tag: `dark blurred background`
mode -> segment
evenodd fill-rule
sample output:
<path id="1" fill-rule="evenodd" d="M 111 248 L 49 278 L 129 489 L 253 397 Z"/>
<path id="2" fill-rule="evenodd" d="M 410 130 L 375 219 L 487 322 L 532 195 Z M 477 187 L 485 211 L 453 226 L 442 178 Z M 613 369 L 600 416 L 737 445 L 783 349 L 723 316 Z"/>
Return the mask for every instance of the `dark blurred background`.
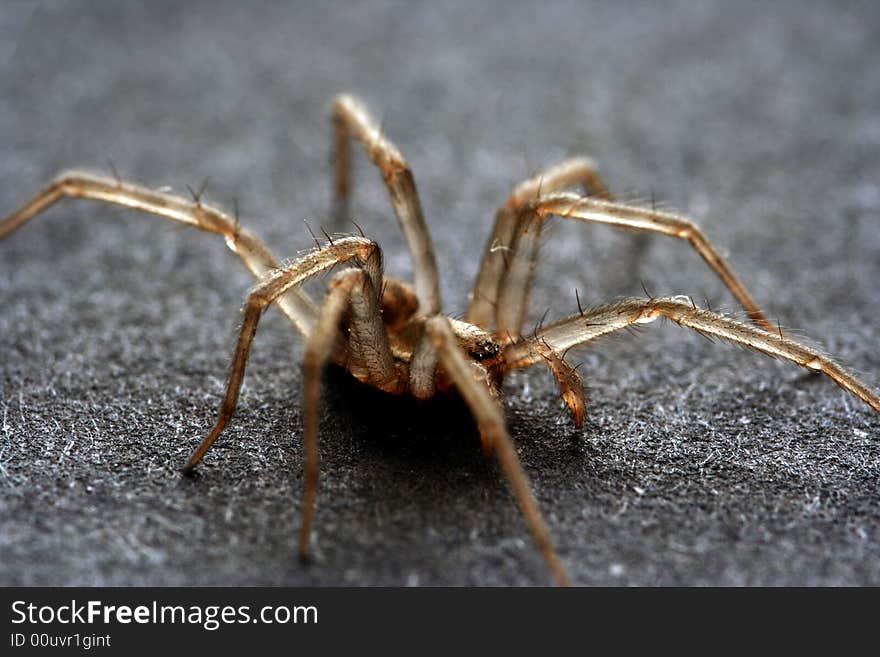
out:
<path id="1" fill-rule="evenodd" d="M 620 197 L 685 212 L 707 231 L 773 318 L 817 341 L 879 386 L 878 315 L 880 308 L 880 13 L 875 2 L 689 2 L 222 3 L 4 2 L 0 17 L 0 214 L 11 210 L 64 168 L 117 169 L 124 178 L 183 191 L 208 181 L 207 197 L 229 209 L 237 200 L 244 222 L 269 240 L 279 255 L 292 256 L 312 243 L 302 220 L 329 227 L 329 105 L 334 94 L 349 90 L 364 98 L 412 164 L 439 255 L 446 312 L 462 313 L 493 214 L 515 182 L 568 155 L 590 154 Z M 191 481 L 178 468 L 214 420 L 249 276 L 217 237 L 116 207 L 68 200 L 0 244 L 0 584 L 547 585 L 551 580 L 495 464 L 483 459 L 465 408 L 451 400 L 426 406 L 383 398 L 332 372 L 326 382 L 314 563 L 304 566 L 294 558 L 301 494 L 300 339 L 277 311 L 268 313 L 257 338 L 237 417 Z M 577 584 L 636 585 L 880 585 L 880 417 L 822 377 L 665 325 L 578 352 L 590 396 L 585 427 L 573 429 L 545 370 L 514 375 L 506 386 L 508 423 L 564 561 Z M 661 237 L 640 241 L 611 229 L 554 222 L 545 242 L 530 321 L 574 312 L 574 287 L 587 305 L 625 294 L 690 294 L 719 308 L 734 308 L 722 285 L 686 245 Z M 409 277 L 410 263 L 377 174 L 358 152 L 352 217 L 383 245 L 389 272 Z"/>

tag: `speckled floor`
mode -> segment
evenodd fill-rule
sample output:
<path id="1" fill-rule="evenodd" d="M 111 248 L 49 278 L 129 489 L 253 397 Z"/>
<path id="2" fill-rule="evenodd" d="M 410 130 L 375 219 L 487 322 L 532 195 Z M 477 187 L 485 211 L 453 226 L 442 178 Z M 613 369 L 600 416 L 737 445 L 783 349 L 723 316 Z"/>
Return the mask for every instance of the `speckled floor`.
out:
<path id="1" fill-rule="evenodd" d="M 439 255 L 446 312 L 461 313 L 496 208 L 516 181 L 568 155 L 591 154 L 619 196 L 686 212 L 715 240 L 770 315 L 818 342 L 880 388 L 880 75 L 880 13 L 874 3 L 725 3 L 670 3 L 363 3 L 332 7 L 193 2 L 133 4 L 8 3 L 0 16 L 0 213 L 11 210 L 57 172 L 72 165 L 107 170 L 109 159 L 124 177 L 181 190 L 209 179 L 207 196 L 228 208 L 237 200 L 244 222 L 269 240 L 279 255 L 292 256 L 311 244 L 302 220 L 325 225 L 329 215 L 329 102 L 341 90 L 363 95 L 412 164 Z M 192 480 L 178 473 L 188 453 L 214 421 L 243 298 L 252 280 L 217 238 L 166 221 L 95 203 L 69 200 L 0 244 L 0 584 L 231 585 L 544 585 L 552 582 L 495 463 L 482 459 L 475 430 L 456 399 L 426 406 L 376 395 L 332 371 L 326 379 L 315 561 L 304 567 L 294 556 L 301 492 L 300 340 L 277 311 L 268 312 L 254 348 L 238 415 Z M 550 375 L 539 368 L 512 377 L 506 386 L 508 422 L 559 551 L 575 583 L 590 585 L 879 585 L 880 570 L 880 416 L 820 376 L 668 326 L 655 325 L 578 352 L 590 397 L 586 424 L 577 431 L 563 413 Z M 718 308 L 733 308 L 732 298 L 688 246 L 660 236 L 639 244 L 631 235 L 556 220 L 545 244 L 529 321 L 575 311 L 574 287 L 587 305 L 625 294 L 689 294 Z M 352 217 L 383 245 L 389 272 L 409 276 L 410 263 L 378 177 L 359 155 Z"/>

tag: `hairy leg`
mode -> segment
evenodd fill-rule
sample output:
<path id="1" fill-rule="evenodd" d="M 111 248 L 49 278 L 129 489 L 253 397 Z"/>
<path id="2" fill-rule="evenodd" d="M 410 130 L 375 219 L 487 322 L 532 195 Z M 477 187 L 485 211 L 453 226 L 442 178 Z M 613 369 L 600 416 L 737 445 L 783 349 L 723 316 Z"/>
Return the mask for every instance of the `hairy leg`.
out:
<path id="1" fill-rule="evenodd" d="M 521 212 L 515 238 L 514 256 L 502 282 L 498 303 L 498 330 L 502 335 L 516 337 L 520 334 L 528 294 L 540 244 L 541 228 L 547 216 L 556 215 L 565 218 L 669 235 L 689 242 L 728 288 L 756 324 L 769 332 L 775 329 L 726 261 L 693 222 L 679 215 L 567 193 L 558 193 L 540 198 L 527 205 Z"/>
<path id="2" fill-rule="evenodd" d="M 348 291 L 342 286 L 331 286 L 321 308 L 315 325 L 315 329 L 306 341 L 303 366 L 304 378 L 303 401 L 304 497 L 299 539 L 299 552 L 302 557 L 308 553 L 311 521 L 313 517 L 319 473 L 318 433 L 321 374 L 325 365 L 332 356 L 336 341 L 339 337 L 338 330 L 339 323 L 348 303 Z"/>
<path id="3" fill-rule="evenodd" d="M 206 231 L 222 235 L 228 247 L 241 258 L 246 267 L 257 277 L 279 266 L 280 262 L 274 257 L 262 240 L 250 231 L 240 226 L 236 218 L 230 217 L 221 210 L 206 204 L 132 183 L 79 171 L 71 171 L 57 177 L 11 214 L 0 222 L 0 239 L 4 238 L 32 218 L 63 198 L 85 198 L 124 206 L 184 223 Z M 303 334 L 308 334 L 315 315 L 315 305 L 301 289 L 291 289 L 277 302 L 282 311 Z"/>
<path id="4" fill-rule="evenodd" d="M 243 310 L 243 320 L 233 357 L 224 398 L 214 427 L 193 453 L 183 469 L 186 471 L 192 470 L 208 450 L 234 413 L 251 345 L 262 313 L 271 303 L 275 302 L 289 290 L 301 284 L 309 278 L 345 261 L 356 260 L 370 280 L 373 290 L 381 290 L 382 270 L 380 249 L 373 241 L 359 237 L 345 237 L 313 250 L 292 263 L 278 268 L 266 274 L 249 294 Z"/>
<path id="5" fill-rule="evenodd" d="M 784 359 L 813 371 L 825 374 L 842 388 L 860 399 L 880 414 L 880 395 L 861 381 L 852 373 L 818 350 L 800 343 L 776 331 L 772 331 L 716 313 L 696 307 L 688 297 L 666 297 L 651 299 L 629 298 L 610 303 L 546 326 L 534 336 L 509 345 L 504 350 L 503 355 L 508 369 L 525 367 L 540 361 L 545 347 L 561 354 L 575 346 L 588 343 L 600 337 L 636 324 L 648 323 L 663 317 L 707 335 L 746 346 L 773 357 Z"/>
<path id="6" fill-rule="evenodd" d="M 538 342 L 534 347 L 547 364 L 551 372 L 558 382 L 561 397 L 571 413 L 575 427 L 579 428 L 583 425 L 586 407 L 586 396 L 583 384 L 575 368 L 565 361 L 564 354 L 559 354 L 545 344 Z"/>
<path id="7" fill-rule="evenodd" d="M 441 304 L 438 272 L 433 245 L 424 218 L 412 171 L 402 155 L 392 142 L 386 139 L 362 102 L 350 95 L 341 95 L 336 98 L 333 104 L 335 181 L 334 188 L 337 204 L 346 209 L 351 187 L 351 164 L 348 140 L 353 137 L 360 141 L 374 165 L 380 168 L 391 199 L 392 205 L 409 248 L 413 261 L 415 286 L 423 314 L 433 314 L 439 312 Z"/>
<path id="8" fill-rule="evenodd" d="M 304 359 L 304 471 L 305 489 L 299 543 L 300 554 L 304 555 L 308 552 L 311 521 L 313 519 L 319 472 L 318 433 L 321 374 L 325 365 L 333 356 L 340 337 L 338 328 L 346 310 L 351 310 L 347 338 L 348 366 L 356 377 L 387 392 L 401 393 L 405 386 L 405 381 L 395 366 L 383 324 L 378 302 L 378 296 L 369 275 L 361 269 L 348 269 L 334 276 L 314 329 L 306 343 Z"/>
<path id="9" fill-rule="evenodd" d="M 599 198 L 611 200 L 611 195 L 601 178 L 593 161 L 587 158 L 573 158 L 562 162 L 517 185 L 496 214 L 494 226 L 486 245 L 465 316 L 466 321 L 484 328 L 493 328 L 500 285 L 511 258 L 518 218 L 523 207 L 545 193 L 557 192 L 570 187 L 581 186 L 584 190 Z"/>
<path id="10" fill-rule="evenodd" d="M 541 552 L 559 584 L 566 585 L 570 583 L 564 568 L 552 545 L 548 530 L 530 488 L 528 478 L 521 465 L 514 446 L 506 428 L 500 404 L 493 396 L 485 372 L 479 364 L 467 360 L 446 318 L 440 315 L 427 320 L 426 330 L 438 355 L 439 361 L 446 373 L 468 404 L 477 422 L 482 440 L 496 455 Z"/>
<path id="11" fill-rule="evenodd" d="M 411 394 L 418 399 L 430 399 L 436 392 L 436 370 L 438 357 L 430 335 L 425 331 L 417 342 L 411 358 L 409 372 L 409 389 Z"/>

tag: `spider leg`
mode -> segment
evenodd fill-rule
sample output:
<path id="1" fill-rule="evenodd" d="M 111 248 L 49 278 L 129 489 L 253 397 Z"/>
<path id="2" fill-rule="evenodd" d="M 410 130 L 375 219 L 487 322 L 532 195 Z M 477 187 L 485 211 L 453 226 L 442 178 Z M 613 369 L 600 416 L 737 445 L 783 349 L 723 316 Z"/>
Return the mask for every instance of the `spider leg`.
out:
<path id="1" fill-rule="evenodd" d="M 318 430 L 319 419 L 318 412 L 320 393 L 321 373 L 332 353 L 335 341 L 338 337 L 338 325 L 348 303 L 348 291 L 341 286 L 330 288 L 319 314 L 315 329 L 306 342 L 303 368 L 304 374 L 303 406 L 304 416 L 303 442 L 304 446 L 304 497 L 299 539 L 299 551 L 302 556 L 308 552 L 311 521 L 313 516 L 319 473 Z"/>
<path id="2" fill-rule="evenodd" d="M 575 427 L 580 428 L 583 424 L 586 406 L 586 397 L 583 384 L 574 367 L 566 362 L 563 355 L 558 354 L 552 349 L 542 343 L 538 342 L 535 347 L 547 364 L 551 372 L 558 382 L 562 399 L 571 412 Z"/>
<path id="3" fill-rule="evenodd" d="M 537 258 L 542 224 L 547 216 L 556 215 L 565 218 L 669 235 L 689 242 L 727 287 L 757 325 L 768 331 L 777 329 L 770 323 L 753 298 L 725 260 L 693 222 L 679 215 L 567 193 L 558 193 L 537 199 L 526 206 L 520 214 L 515 239 L 514 256 L 502 282 L 497 307 L 498 330 L 503 334 L 519 335 L 525 312 L 526 300 Z"/>
<path id="4" fill-rule="evenodd" d="M 409 392 L 418 399 L 428 399 L 435 394 L 436 386 L 436 372 L 438 356 L 430 335 L 425 331 L 417 342 L 410 361 L 409 384 Z"/>
<path id="5" fill-rule="evenodd" d="M 483 328 L 491 328 L 495 317 L 500 286 L 513 249 L 518 218 L 523 207 L 544 193 L 553 193 L 570 187 L 581 186 L 584 190 L 599 198 L 611 200 L 612 196 L 598 173 L 596 166 L 592 160 L 580 157 L 566 160 L 553 167 L 549 168 L 517 185 L 497 212 L 492 232 L 486 244 L 465 316 L 465 320 Z"/>
<path id="6" fill-rule="evenodd" d="M 307 279 L 345 261 L 356 259 L 370 280 L 374 289 L 381 289 L 381 253 L 378 246 L 368 239 L 357 237 L 343 237 L 325 246 L 314 249 L 294 262 L 268 272 L 250 292 L 243 310 L 243 319 L 233 357 L 224 397 L 215 425 L 195 450 L 184 467 L 185 472 L 192 470 L 208 450 L 231 418 L 236 406 L 250 349 L 260 317 L 265 309 L 292 288 L 301 284 Z"/>
<path id="7" fill-rule="evenodd" d="M 549 325 L 533 337 L 525 338 L 504 348 L 503 357 L 508 369 L 525 367 L 540 361 L 543 347 L 560 353 L 576 345 L 588 343 L 602 336 L 635 324 L 648 323 L 664 316 L 682 326 L 687 326 L 703 334 L 746 346 L 773 357 L 784 359 L 813 371 L 825 374 L 839 386 L 860 399 L 880 414 L 880 395 L 861 381 L 852 373 L 818 350 L 800 343 L 775 330 L 769 331 L 749 323 L 739 321 L 720 314 L 695 307 L 688 297 L 667 297 L 651 299 L 627 298 L 607 304 Z"/>
<path id="8" fill-rule="evenodd" d="M 351 317 L 348 328 L 347 345 L 348 358 L 344 364 L 355 378 L 391 394 L 402 394 L 406 388 L 406 381 L 397 368 L 384 324 L 382 312 L 379 303 L 379 296 L 369 276 L 363 270 L 351 269 L 340 273 L 332 285 L 341 286 L 347 291 Z"/>
<path id="9" fill-rule="evenodd" d="M 304 476 L 305 484 L 303 508 L 299 539 L 299 552 L 304 556 L 308 552 L 310 528 L 314 512 L 319 472 L 318 433 L 321 372 L 332 356 L 339 337 L 338 327 L 347 308 L 351 308 L 351 314 L 347 350 L 352 353 L 348 366 L 356 377 L 388 392 L 401 393 L 406 383 L 395 366 L 382 321 L 376 290 L 369 275 L 361 269 L 347 269 L 334 276 L 312 333 L 307 339 L 304 358 Z"/>
<path id="10" fill-rule="evenodd" d="M 489 445 L 496 455 L 541 552 L 559 584 L 566 585 L 570 583 L 564 568 L 551 543 L 550 535 L 531 490 L 528 478 L 522 467 L 511 439 L 506 429 L 500 404 L 493 395 L 484 370 L 479 364 L 467 360 L 450 327 L 448 319 L 442 316 L 435 316 L 427 321 L 426 330 L 438 355 L 440 364 L 469 406 L 477 422 L 484 445 Z"/>
<path id="11" fill-rule="evenodd" d="M 223 236 L 228 247 L 241 258 L 246 267 L 257 277 L 279 266 L 279 261 L 273 256 L 264 242 L 251 231 L 240 226 L 237 219 L 226 214 L 221 210 L 201 202 L 198 198 L 192 200 L 132 183 L 79 171 L 71 171 L 57 177 L 11 214 L 0 221 L 0 241 L 32 218 L 63 198 L 85 198 L 125 206 L 184 223 Z M 291 289 L 277 302 L 282 311 L 303 334 L 307 334 L 316 313 L 314 304 L 305 292 L 299 289 Z"/>
<path id="12" fill-rule="evenodd" d="M 337 205 L 345 209 L 351 188 L 351 161 L 348 140 L 353 137 L 360 141 L 373 164 L 380 168 L 391 199 L 392 205 L 409 248 L 413 261 L 415 288 L 425 314 L 434 314 L 439 312 L 441 304 L 438 272 L 433 245 L 427 228 L 412 172 L 407 162 L 396 146 L 387 139 L 362 102 L 350 95 L 340 95 L 334 101 L 332 111 L 334 130 L 335 193 Z"/>

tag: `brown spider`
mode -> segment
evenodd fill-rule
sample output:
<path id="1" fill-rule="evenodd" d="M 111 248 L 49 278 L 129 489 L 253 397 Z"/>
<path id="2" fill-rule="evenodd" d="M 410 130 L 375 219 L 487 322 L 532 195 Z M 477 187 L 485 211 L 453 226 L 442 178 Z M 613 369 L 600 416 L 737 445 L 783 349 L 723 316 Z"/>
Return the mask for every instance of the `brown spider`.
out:
<path id="1" fill-rule="evenodd" d="M 463 321 L 442 315 L 437 265 L 411 170 L 397 148 L 387 140 L 360 101 L 344 94 L 333 102 L 336 201 L 344 212 L 350 190 L 350 137 L 360 141 L 372 162 L 379 167 L 413 259 L 415 286 L 384 276 L 380 246 L 362 235 L 331 238 L 293 262 L 282 264 L 256 235 L 239 225 L 238 219 L 201 202 L 196 193 L 193 200 L 111 178 L 80 172 L 64 173 L 0 223 L 0 240 L 62 197 L 88 198 L 131 207 L 220 234 L 259 281 L 249 293 L 218 420 L 184 466 L 188 472 L 201 460 L 234 413 L 251 345 L 263 310 L 275 302 L 304 337 L 304 457 L 305 489 L 299 541 L 300 554 L 307 554 L 318 479 L 318 408 L 321 369 L 331 361 L 347 368 L 356 379 L 390 393 L 426 399 L 453 386 L 461 394 L 476 419 L 484 452 L 497 457 L 540 550 L 560 585 L 569 579 L 555 551 L 506 427 L 500 402 L 502 378 L 512 370 L 544 362 L 560 384 L 561 395 L 579 428 L 584 420 L 584 388 L 576 372 L 564 359 L 568 350 L 634 324 L 651 322 L 663 317 L 707 335 L 722 338 L 825 374 L 880 413 L 880 396 L 824 354 L 787 336 L 770 322 L 718 252 L 694 224 L 680 215 L 614 202 L 590 159 L 569 159 L 518 185 L 497 213 Z M 690 243 L 743 306 L 752 324 L 696 307 L 688 297 L 626 298 L 588 310 L 580 312 L 522 335 L 521 328 L 544 220 L 549 215 L 674 236 Z M 356 265 L 333 275 L 324 302 L 317 306 L 300 286 L 307 280 L 344 262 Z M 592 196 L 582 196 L 562 190 L 581 186 Z"/>

